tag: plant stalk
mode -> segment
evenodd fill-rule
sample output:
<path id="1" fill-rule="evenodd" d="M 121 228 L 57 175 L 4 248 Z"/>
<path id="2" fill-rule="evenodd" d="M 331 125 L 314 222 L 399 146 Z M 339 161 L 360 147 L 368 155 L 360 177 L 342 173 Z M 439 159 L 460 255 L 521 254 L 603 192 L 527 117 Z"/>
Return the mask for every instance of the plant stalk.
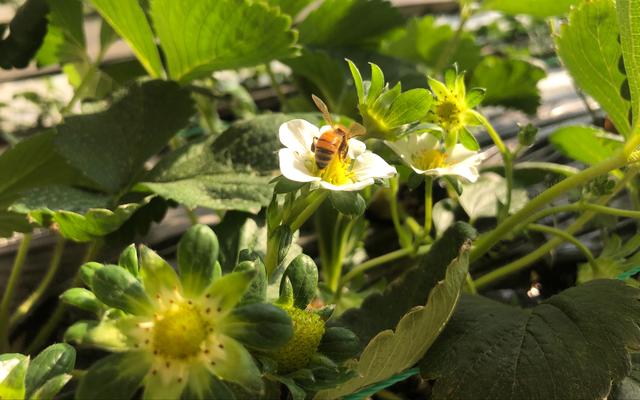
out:
<path id="1" fill-rule="evenodd" d="M 343 276 L 341 280 L 341 284 L 344 285 L 357 276 L 371 269 L 380 265 L 406 257 L 414 255 L 414 248 L 403 248 L 391 252 L 368 260 L 354 268 Z M 416 254 L 417 255 L 422 255 L 427 253 L 431 247 L 431 244 L 420 246 Z"/>
<path id="2" fill-rule="evenodd" d="M 597 263 L 593 254 L 589 249 L 574 236 L 562 230 L 552 227 L 546 225 L 536 224 L 529 224 L 527 229 L 540 232 L 545 233 L 551 234 L 560 238 L 575 245 L 585 256 L 587 260 L 591 265 L 594 270 L 598 268 Z"/>
<path id="3" fill-rule="evenodd" d="M 433 178 L 430 176 L 425 176 L 425 185 L 424 202 L 425 212 L 424 219 L 424 236 L 429 237 L 431 232 L 432 224 L 432 216 L 433 200 L 432 196 L 433 186 Z"/>
<path id="4" fill-rule="evenodd" d="M 9 279 L 0 303 L 0 354 L 9 350 L 9 335 L 10 331 L 9 326 L 9 310 L 15 289 L 21 275 L 28 251 L 30 243 L 32 238 L 32 234 L 28 233 L 24 234 L 14 261 Z"/>

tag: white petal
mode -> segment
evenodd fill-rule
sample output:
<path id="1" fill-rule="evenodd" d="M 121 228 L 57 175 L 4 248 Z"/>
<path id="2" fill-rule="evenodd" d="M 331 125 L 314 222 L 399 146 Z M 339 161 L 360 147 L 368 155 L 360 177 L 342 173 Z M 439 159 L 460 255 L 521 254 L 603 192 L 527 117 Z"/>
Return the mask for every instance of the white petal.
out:
<path id="1" fill-rule="evenodd" d="M 373 178 L 363 180 L 359 181 L 348 184 L 340 185 L 334 185 L 329 183 L 325 181 L 320 181 L 320 186 L 325 189 L 335 191 L 357 191 L 362 189 L 375 183 Z"/>
<path id="2" fill-rule="evenodd" d="M 409 166 L 411 166 L 411 162 L 413 151 L 409 145 L 408 141 L 404 140 L 399 140 L 394 142 L 386 141 L 385 142 L 386 145 L 399 156 L 401 160 Z"/>
<path id="3" fill-rule="evenodd" d="M 463 165 L 459 164 L 460 165 L 453 166 L 451 169 L 452 174 L 462 177 L 469 181 L 473 183 L 478 180 L 479 174 L 478 169 L 474 166 L 467 165 Z"/>
<path id="4" fill-rule="evenodd" d="M 482 154 L 472 150 L 467 149 L 464 145 L 460 144 L 456 144 L 453 149 L 450 156 L 446 159 L 449 164 L 456 164 L 475 156 Z"/>
<path id="5" fill-rule="evenodd" d="M 278 153 L 280 170 L 283 176 L 290 180 L 298 182 L 306 182 L 319 181 L 321 178 L 311 175 L 305 165 L 305 158 L 296 153 L 295 151 L 289 148 L 280 149 Z"/>
<path id="6" fill-rule="evenodd" d="M 435 149 L 437 146 L 439 141 L 437 137 L 427 132 L 417 135 L 410 135 L 415 138 L 415 145 L 410 142 L 413 147 L 413 152 Z"/>
<path id="7" fill-rule="evenodd" d="M 279 138 L 282 144 L 288 148 L 301 154 L 304 154 L 310 152 L 311 145 L 313 144 L 313 138 L 320 135 L 318 128 L 307 121 L 300 119 L 295 119 L 282 124 L 279 129 Z"/>
<path id="8" fill-rule="evenodd" d="M 396 169 L 379 156 L 369 151 L 366 151 L 355 160 L 354 166 L 352 172 L 355 174 L 357 181 L 360 181 L 372 178 L 388 178 L 393 176 L 397 173 Z"/>
<path id="9" fill-rule="evenodd" d="M 348 156 L 353 159 L 355 159 L 365 152 L 366 148 L 366 147 L 365 143 L 355 139 L 350 139 L 349 141 Z"/>

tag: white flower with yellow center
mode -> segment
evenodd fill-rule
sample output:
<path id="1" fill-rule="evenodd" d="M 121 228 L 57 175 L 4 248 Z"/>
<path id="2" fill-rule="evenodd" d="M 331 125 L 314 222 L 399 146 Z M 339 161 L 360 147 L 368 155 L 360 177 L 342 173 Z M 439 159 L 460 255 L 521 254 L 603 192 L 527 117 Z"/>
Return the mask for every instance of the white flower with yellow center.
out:
<path id="1" fill-rule="evenodd" d="M 424 133 L 417 135 L 412 135 L 394 142 L 387 141 L 385 142 L 402 160 L 407 165 L 417 173 L 420 174 L 438 177 L 443 176 L 459 176 L 471 182 L 475 182 L 478 178 L 479 174 L 478 167 L 484 158 L 484 154 L 476 151 L 469 150 L 460 144 L 456 144 L 450 153 L 447 153 L 437 137 L 429 133 Z"/>
<path id="2" fill-rule="evenodd" d="M 314 139 L 319 137 L 332 127 L 327 125 L 320 128 L 302 119 L 295 119 L 280 125 L 279 136 L 281 142 L 285 147 L 279 151 L 279 164 L 282 175 L 289 180 L 299 182 L 312 182 L 325 189 L 336 191 L 357 191 L 375 183 L 375 179 L 382 179 L 391 177 L 396 174 L 395 168 L 387 163 L 379 156 L 367 150 L 364 143 L 355 139 L 349 139 L 348 146 L 348 153 L 345 159 L 340 159 L 337 154 L 333 156 L 328 166 L 322 170 L 318 168 L 315 161 L 315 155 L 312 150 Z"/>
<path id="3" fill-rule="evenodd" d="M 144 386 L 143 399 L 178 399 L 182 397 L 200 399 L 234 397 L 227 382 L 241 385 L 247 392 L 258 394 L 264 388 L 260 372 L 246 346 L 261 350 L 269 350 L 285 344 L 292 335 L 290 319 L 284 311 L 270 304 L 256 303 L 237 307 L 255 275 L 255 270 L 235 272 L 220 276 L 220 268 L 216 263 L 218 243 L 214 233 L 207 226 L 195 225 L 181 240 L 178 251 L 179 274 L 163 259 L 146 247 L 141 248 L 139 268 L 135 248 L 129 262 L 121 257 L 121 265 L 104 265 L 92 263 L 82 267 L 84 279 L 102 305 L 96 308 L 112 307 L 101 317 L 100 323 L 85 330 L 80 338 L 76 336 L 77 325 L 71 326 L 65 339 L 85 344 L 91 344 L 117 353 L 100 360 L 89 369 L 79 386 L 78 393 L 94 398 L 131 398 L 139 386 Z"/>

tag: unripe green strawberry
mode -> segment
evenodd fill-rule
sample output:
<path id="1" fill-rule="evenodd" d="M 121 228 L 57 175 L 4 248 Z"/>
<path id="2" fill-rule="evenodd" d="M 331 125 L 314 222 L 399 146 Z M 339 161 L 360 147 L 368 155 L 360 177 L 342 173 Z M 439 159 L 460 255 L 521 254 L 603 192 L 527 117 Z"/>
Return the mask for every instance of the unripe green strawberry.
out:
<path id="1" fill-rule="evenodd" d="M 275 352 L 274 357 L 278 364 L 278 373 L 284 374 L 301 369 L 307 366 L 311 358 L 316 352 L 325 331 L 324 321 L 315 313 L 290 306 L 283 307 L 291 318 L 293 327 L 293 335 L 289 341 Z"/>

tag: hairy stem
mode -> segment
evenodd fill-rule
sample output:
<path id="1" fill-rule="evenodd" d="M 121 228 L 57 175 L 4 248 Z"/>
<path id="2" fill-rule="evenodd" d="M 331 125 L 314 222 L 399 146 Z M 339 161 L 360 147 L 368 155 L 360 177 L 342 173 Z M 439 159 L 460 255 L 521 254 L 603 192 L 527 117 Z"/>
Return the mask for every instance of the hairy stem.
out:
<path id="1" fill-rule="evenodd" d="M 424 205 L 425 209 L 424 222 L 424 236 L 429 237 L 431 232 L 432 224 L 432 216 L 433 200 L 432 196 L 433 186 L 433 178 L 430 176 L 425 176 L 425 184 Z"/>
<path id="2" fill-rule="evenodd" d="M 21 275 L 32 237 L 32 234 L 24 234 L 14 261 L 9 279 L 0 303 L 0 354 L 9 350 L 9 310 L 15 289 Z"/>
<path id="3" fill-rule="evenodd" d="M 585 256 L 585 257 L 594 269 L 594 270 L 598 268 L 595 258 L 590 250 L 583 244 L 574 236 L 562 230 L 552 227 L 546 225 L 536 224 L 529 224 L 527 229 L 544 233 L 548 233 L 563 239 L 568 242 L 574 244 Z"/>

